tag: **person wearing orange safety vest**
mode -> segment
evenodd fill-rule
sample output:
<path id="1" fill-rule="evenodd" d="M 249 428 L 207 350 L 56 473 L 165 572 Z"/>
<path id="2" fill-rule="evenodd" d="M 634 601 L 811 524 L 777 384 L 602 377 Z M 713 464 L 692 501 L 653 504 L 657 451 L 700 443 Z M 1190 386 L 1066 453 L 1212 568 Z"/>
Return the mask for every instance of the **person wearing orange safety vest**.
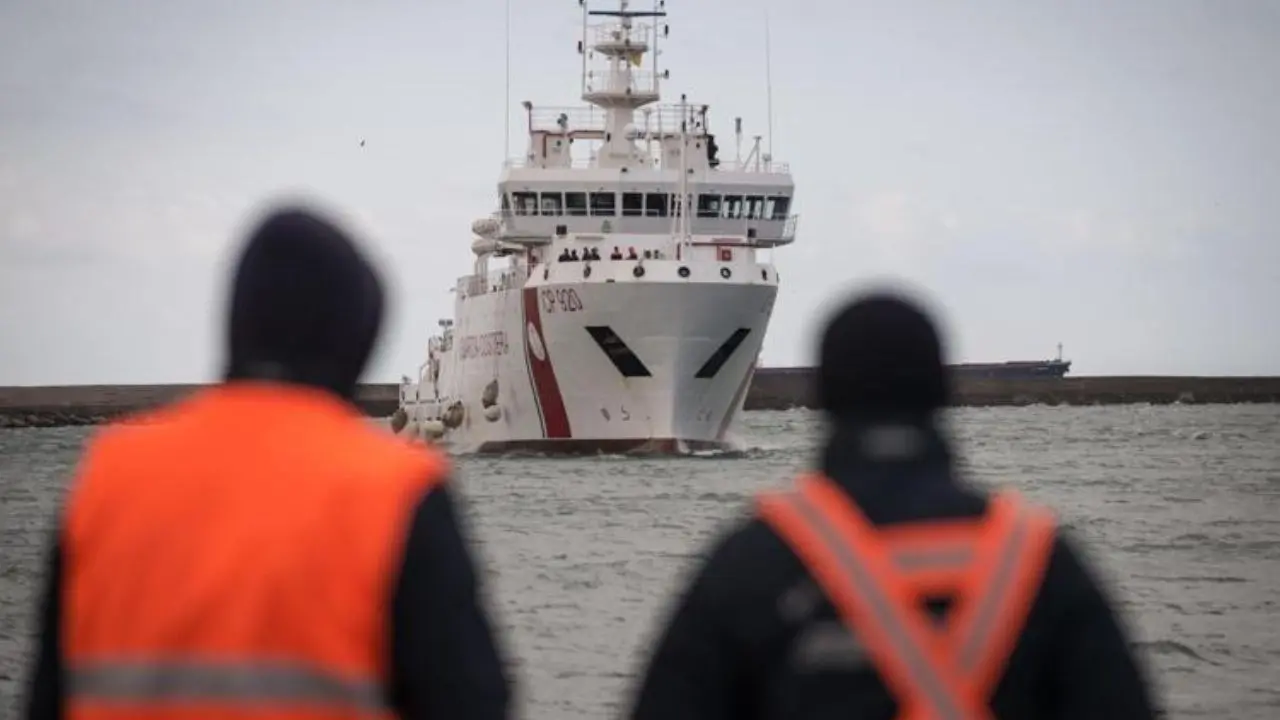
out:
<path id="1" fill-rule="evenodd" d="M 359 378 L 374 347 L 383 314 L 382 283 L 352 241 L 333 225 L 304 210 L 286 209 L 271 214 L 254 232 L 240 258 L 232 291 L 226 382 L 94 434 L 59 515 L 40 618 L 41 632 L 26 710 L 27 718 L 95 720 L 166 718 L 480 718 L 507 718 L 510 690 L 450 490 L 447 458 L 431 448 L 410 446 L 365 419 L 353 403 Z"/>
<path id="2" fill-rule="evenodd" d="M 891 293 L 874 293 L 845 305 L 828 324 L 821 342 L 817 400 L 833 425 L 818 468 L 783 490 L 761 494 L 753 515 L 721 538 L 683 593 L 649 660 L 629 713 L 632 720 L 831 719 L 887 720 L 1052 718 L 1139 720 L 1155 717 L 1147 682 L 1112 606 L 1071 540 L 1049 512 L 1011 490 L 987 494 L 960 481 L 937 417 L 950 399 L 940 339 L 930 319 L 914 303 Z"/>

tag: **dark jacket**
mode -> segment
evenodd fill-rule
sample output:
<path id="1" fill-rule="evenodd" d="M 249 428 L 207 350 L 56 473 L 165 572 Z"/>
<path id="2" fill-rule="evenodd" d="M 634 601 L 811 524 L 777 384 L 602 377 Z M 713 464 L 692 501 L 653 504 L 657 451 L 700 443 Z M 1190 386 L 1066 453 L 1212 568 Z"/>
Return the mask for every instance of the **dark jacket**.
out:
<path id="1" fill-rule="evenodd" d="M 679 601 L 650 661 L 629 716 L 634 720 L 715 720 L 767 718 L 888 720 L 896 716 L 896 703 L 842 626 L 830 602 L 822 595 L 790 548 L 756 517 L 743 522 L 720 540 Z M 1084 563 L 1069 534 L 1060 530 L 1039 596 L 991 704 L 996 718 L 1140 719 L 1155 717 L 1145 680 L 1109 600 Z M 869 424 L 849 423 L 835 432 L 823 454 L 821 469 L 851 495 L 872 523 L 883 526 L 917 520 L 966 517 L 982 514 L 987 503 L 984 494 L 958 481 L 944 439 L 929 423 L 916 423 L 911 429 L 917 446 L 898 457 L 879 457 Z"/>
<path id="2" fill-rule="evenodd" d="M 486 720 L 508 719 L 510 688 L 479 592 L 479 581 L 460 526 L 460 520 L 449 486 L 436 487 L 418 505 L 405 549 L 391 611 L 391 681 L 389 690 L 400 717 L 408 719 L 470 718 Z M 55 539 L 47 572 L 47 582 L 38 619 L 40 631 L 35 668 L 28 693 L 27 720 L 58 720 L 63 717 L 62 661 L 59 651 L 62 544 Z"/>

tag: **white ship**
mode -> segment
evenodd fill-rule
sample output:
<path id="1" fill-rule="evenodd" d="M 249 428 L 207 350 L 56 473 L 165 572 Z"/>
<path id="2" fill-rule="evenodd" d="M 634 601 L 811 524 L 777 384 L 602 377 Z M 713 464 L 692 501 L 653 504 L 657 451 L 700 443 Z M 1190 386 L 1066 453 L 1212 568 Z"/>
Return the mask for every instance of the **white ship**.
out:
<path id="1" fill-rule="evenodd" d="M 750 385 L 777 294 L 778 274 L 765 252 L 794 241 L 793 183 L 788 166 L 771 160 L 757 135 L 743 158 L 742 122 L 736 118 L 736 158 L 723 160 L 709 125 L 707 105 L 660 103 L 660 88 L 670 71 L 659 71 L 657 45 L 669 36 L 663 1 L 651 11 L 633 11 L 628 0 L 611 10 L 591 10 L 583 0 L 582 95 L 587 107 L 541 108 L 526 102 L 529 147 L 524 157 L 506 162 L 498 183 L 500 211 L 473 224 L 474 272 L 457 281 L 454 320 L 442 320 L 416 379 L 403 378 L 393 428 L 403 435 L 441 442 L 461 452 L 615 453 L 644 452 L 676 454 L 731 447 L 730 432 Z"/>

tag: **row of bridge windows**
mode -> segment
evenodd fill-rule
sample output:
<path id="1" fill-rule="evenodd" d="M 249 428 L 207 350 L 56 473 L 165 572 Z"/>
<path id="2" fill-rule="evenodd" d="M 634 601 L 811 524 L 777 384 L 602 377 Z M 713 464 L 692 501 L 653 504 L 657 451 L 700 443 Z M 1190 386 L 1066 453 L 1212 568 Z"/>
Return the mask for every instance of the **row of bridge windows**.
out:
<path id="1" fill-rule="evenodd" d="M 662 193 L 562 192 L 526 192 L 512 192 L 510 203 L 505 194 L 502 198 L 503 210 L 513 210 L 515 215 L 530 216 L 544 216 L 667 217 L 680 215 L 679 196 Z M 785 220 L 789 212 L 790 198 L 785 196 L 733 195 L 699 194 L 697 198 L 696 218 Z"/>

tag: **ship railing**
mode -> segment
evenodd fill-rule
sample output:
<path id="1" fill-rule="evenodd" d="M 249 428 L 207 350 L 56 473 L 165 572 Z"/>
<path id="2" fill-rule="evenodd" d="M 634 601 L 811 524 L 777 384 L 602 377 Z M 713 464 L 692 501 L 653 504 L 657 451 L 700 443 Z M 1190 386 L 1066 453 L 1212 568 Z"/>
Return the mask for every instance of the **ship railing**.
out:
<path id="1" fill-rule="evenodd" d="M 728 218 L 697 216 L 690 219 L 696 227 L 705 223 L 706 231 L 718 235 L 729 235 L 747 238 L 747 243 L 768 247 L 790 244 L 795 241 L 800 217 L 797 213 L 784 216 L 768 218 Z M 518 221 L 523 219 L 557 217 L 586 217 L 585 211 L 577 214 L 567 213 L 563 216 L 520 215 L 511 210 L 501 210 L 490 214 L 503 228 L 510 228 Z M 625 220 L 627 216 L 597 215 L 592 217 L 613 224 L 619 220 Z M 523 285 L 524 277 L 518 281 Z"/>
<path id="2" fill-rule="evenodd" d="M 570 157 L 567 163 L 557 164 L 547 164 L 546 169 L 588 169 L 596 166 L 594 158 L 586 157 Z M 539 163 L 534 159 L 527 157 L 515 157 L 507 159 L 504 163 L 504 168 L 533 168 L 540 167 Z"/>
<path id="3" fill-rule="evenodd" d="M 721 159 L 716 169 L 719 172 L 727 172 L 773 174 L 790 175 L 791 171 L 789 163 L 776 161 L 742 161 Z"/>
<path id="4" fill-rule="evenodd" d="M 658 93 L 658 76 L 650 71 L 638 71 L 633 69 L 628 75 L 616 76 L 612 72 L 593 70 L 588 72 L 584 86 L 584 92 L 589 95 L 598 94 L 608 94 L 621 95 L 625 94 L 652 95 Z M 678 130 L 678 122 L 673 129 Z"/>
<path id="5" fill-rule="evenodd" d="M 745 162 L 721 160 L 713 172 L 727 172 L 768 175 L 791 175 L 789 162 Z M 567 162 L 551 163 L 545 165 L 546 169 L 589 169 L 597 167 L 595 158 L 577 156 L 568 158 Z M 543 167 L 539 162 L 526 156 L 509 158 L 503 163 L 503 168 L 536 168 Z M 663 169 L 662 163 L 657 158 L 645 163 L 655 169 Z"/>
<path id="6" fill-rule="evenodd" d="M 725 236 L 746 238 L 743 244 L 764 247 L 771 247 L 789 244 L 795 241 L 799 215 L 789 215 L 784 217 L 737 219 L 705 218 L 694 219 L 695 229 L 699 220 L 706 223 L 703 229 L 698 229 L 699 233 L 705 232 L 714 236 Z"/>
<path id="7" fill-rule="evenodd" d="M 458 280 L 456 290 L 460 297 L 474 297 L 487 294 L 522 288 L 528 278 L 528 270 L 522 267 L 511 270 L 494 271 L 483 275 L 475 274 L 463 277 Z"/>
<path id="8" fill-rule="evenodd" d="M 591 24 L 589 30 L 590 44 L 593 48 L 598 45 L 616 45 L 627 43 L 647 51 L 651 48 L 653 25 L 649 23 L 634 22 L 630 28 L 623 27 L 615 21 L 605 21 Z"/>
<path id="9" fill-rule="evenodd" d="M 605 132 L 606 128 L 606 113 L 601 108 L 589 106 L 534 107 L 528 112 L 532 130 L 554 132 L 561 130 L 562 126 L 569 131 Z M 679 104 L 649 105 L 633 112 L 631 122 L 641 133 L 650 132 L 655 138 L 661 133 L 675 133 L 679 131 L 682 117 L 688 117 L 691 130 L 697 118 L 696 105 L 690 104 L 682 108 Z"/>
<path id="10" fill-rule="evenodd" d="M 757 236 L 756 241 L 761 244 L 772 245 L 777 245 L 790 244 L 796 239 L 796 235 L 799 218 L 799 214 L 792 214 L 787 217 L 776 233 L 772 235 Z"/>

